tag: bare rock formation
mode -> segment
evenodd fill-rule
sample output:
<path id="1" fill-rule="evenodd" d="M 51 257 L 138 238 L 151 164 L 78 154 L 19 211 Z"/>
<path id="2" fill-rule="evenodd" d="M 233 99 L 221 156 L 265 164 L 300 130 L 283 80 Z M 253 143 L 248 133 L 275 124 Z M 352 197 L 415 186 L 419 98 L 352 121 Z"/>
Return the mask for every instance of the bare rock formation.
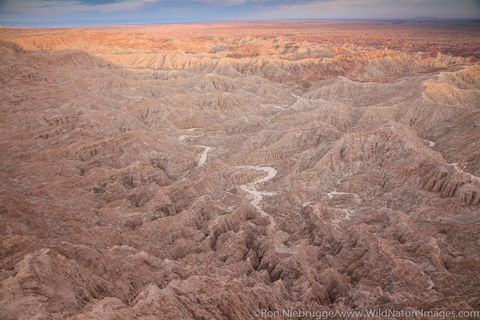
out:
<path id="1" fill-rule="evenodd" d="M 255 310 L 364 310 L 371 309 L 480 310 L 480 103 L 479 24 L 320 22 L 287 22 L 54 29 L 0 28 L 0 319 L 256 319 Z"/>

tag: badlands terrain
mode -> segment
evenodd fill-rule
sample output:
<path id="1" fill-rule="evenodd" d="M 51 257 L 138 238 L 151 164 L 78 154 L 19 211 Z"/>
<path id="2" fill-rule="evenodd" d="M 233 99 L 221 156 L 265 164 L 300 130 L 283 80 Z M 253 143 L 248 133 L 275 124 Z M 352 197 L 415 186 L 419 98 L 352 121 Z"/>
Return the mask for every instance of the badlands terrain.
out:
<path id="1" fill-rule="evenodd" d="M 157 25 L 51 29 L 0 28 L 0 319 L 255 319 L 255 310 L 363 310 L 367 309 L 426 310 L 480 310 L 480 23 L 447 22 L 338 22 L 294 21 L 220 24 Z"/>

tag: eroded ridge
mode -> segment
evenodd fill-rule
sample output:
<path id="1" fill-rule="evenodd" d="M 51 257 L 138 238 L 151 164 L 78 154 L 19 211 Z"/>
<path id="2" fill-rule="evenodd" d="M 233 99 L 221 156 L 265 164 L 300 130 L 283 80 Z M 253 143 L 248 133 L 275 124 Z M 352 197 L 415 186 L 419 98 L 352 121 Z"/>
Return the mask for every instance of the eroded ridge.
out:
<path id="1" fill-rule="evenodd" d="M 394 22 L 271 21 L 267 22 L 124 26 L 54 29 L 0 28 L 0 297 L 0 319 L 11 320 L 36 318 L 49 319 L 255 319 L 254 310 L 362 310 L 479 310 L 480 212 L 480 30 L 478 22 Z"/>

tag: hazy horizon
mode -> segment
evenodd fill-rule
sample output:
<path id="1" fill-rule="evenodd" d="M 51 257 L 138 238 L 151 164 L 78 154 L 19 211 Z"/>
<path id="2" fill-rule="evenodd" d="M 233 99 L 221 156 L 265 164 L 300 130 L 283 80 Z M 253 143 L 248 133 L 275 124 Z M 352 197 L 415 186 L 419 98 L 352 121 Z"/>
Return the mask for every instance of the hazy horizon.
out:
<path id="1" fill-rule="evenodd" d="M 214 0 L 185 0 L 179 1 L 159 0 L 0 0 L 0 25 L 6 27 L 65 27 L 152 24 L 179 23 L 196 23 L 244 21 L 287 20 L 417 20 L 421 19 L 434 20 L 475 20 L 480 18 L 480 2 L 475 0 L 448 1 L 444 0 L 368 0 L 364 1 L 352 0 L 231 0 L 222 1 Z"/>
<path id="2" fill-rule="evenodd" d="M 361 23 L 376 22 L 380 23 L 383 22 L 388 23 L 388 22 L 429 23 L 455 22 L 464 23 L 480 23 L 480 19 L 469 18 L 453 18 L 449 19 L 445 18 L 427 17 L 415 17 L 408 19 L 384 19 L 380 18 L 376 19 L 333 19 L 289 19 L 285 18 L 271 19 L 248 19 L 242 20 L 240 19 L 224 20 L 186 21 L 170 22 L 132 23 L 122 23 L 100 24 L 66 25 L 39 26 L 33 25 L 29 26 L 17 25 L 0 24 L 0 28 L 34 28 L 47 29 L 80 28 L 113 27 L 132 26 L 177 25 L 225 24 L 246 23 L 256 23 L 283 22 L 287 23 L 304 22 L 357 22 Z"/>

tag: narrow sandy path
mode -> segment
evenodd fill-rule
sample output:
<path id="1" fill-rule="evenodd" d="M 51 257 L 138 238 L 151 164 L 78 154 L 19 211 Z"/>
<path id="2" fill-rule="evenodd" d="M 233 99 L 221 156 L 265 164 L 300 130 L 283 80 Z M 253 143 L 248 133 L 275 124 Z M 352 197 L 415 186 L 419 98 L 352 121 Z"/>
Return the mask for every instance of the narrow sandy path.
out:
<path id="1" fill-rule="evenodd" d="M 212 148 L 207 146 L 199 145 L 197 146 L 200 147 L 204 148 L 204 150 L 198 162 L 197 166 L 200 167 L 204 165 L 206 163 L 208 152 L 212 150 Z"/>
<path id="2" fill-rule="evenodd" d="M 424 139 L 424 141 L 428 143 L 429 147 L 433 148 L 436 144 L 435 142 L 428 140 Z"/>
<path id="3" fill-rule="evenodd" d="M 255 207 L 262 215 L 268 217 L 271 223 L 274 224 L 273 218 L 266 212 L 259 205 L 264 196 L 271 196 L 275 193 L 260 191 L 257 190 L 257 185 L 261 184 L 270 180 L 275 177 L 277 173 L 276 169 L 271 167 L 249 166 L 237 166 L 237 168 L 246 169 L 250 169 L 254 170 L 263 171 L 267 173 L 267 175 L 259 179 L 254 181 L 247 184 L 241 185 L 240 188 L 244 191 L 252 195 L 254 197 L 251 201 L 251 205 Z"/>
<path id="4" fill-rule="evenodd" d="M 272 196 L 275 194 L 271 192 L 266 192 L 257 190 L 257 186 L 272 179 L 276 176 L 277 170 L 271 167 L 251 166 L 237 166 L 237 168 L 246 169 L 250 169 L 260 171 L 264 171 L 267 175 L 247 184 L 241 185 L 240 188 L 244 191 L 248 193 L 253 196 L 251 201 L 251 205 L 256 208 L 258 212 L 260 212 L 262 216 L 268 217 L 270 223 L 267 227 L 267 231 L 271 237 L 272 241 L 273 248 L 276 253 L 293 255 L 297 254 L 296 249 L 288 247 L 282 243 L 281 237 L 277 237 L 275 222 L 272 216 L 266 212 L 261 208 L 260 203 L 264 196 Z"/>
<path id="5" fill-rule="evenodd" d="M 334 198 L 334 196 L 339 195 L 352 195 L 354 196 L 356 201 L 360 200 L 358 194 L 353 193 L 341 192 L 336 191 L 341 184 L 341 183 L 349 177 L 352 175 L 347 175 L 345 176 L 338 180 L 333 191 L 327 193 L 327 197 L 330 199 Z"/>
<path id="6" fill-rule="evenodd" d="M 208 154 L 208 152 L 212 151 L 212 148 L 207 146 L 201 145 L 196 145 L 196 147 L 200 147 L 204 149 L 197 163 L 197 167 L 202 167 L 206 162 Z M 188 137 L 188 139 L 191 138 L 200 137 L 204 134 L 198 135 L 188 135 L 182 134 L 177 138 L 181 141 L 185 141 Z M 200 128 L 191 128 L 189 129 L 185 129 L 184 131 L 188 132 L 192 132 L 197 130 Z"/>
<path id="7" fill-rule="evenodd" d="M 475 181 L 480 182 L 480 177 L 476 176 L 469 172 L 464 171 L 462 168 L 460 168 L 458 163 L 451 163 L 446 165 L 451 166 L 453 166 L 455 169 L 456 170 L 461 172 L 462 173 L 470 176 L 472 182 Z"/>

